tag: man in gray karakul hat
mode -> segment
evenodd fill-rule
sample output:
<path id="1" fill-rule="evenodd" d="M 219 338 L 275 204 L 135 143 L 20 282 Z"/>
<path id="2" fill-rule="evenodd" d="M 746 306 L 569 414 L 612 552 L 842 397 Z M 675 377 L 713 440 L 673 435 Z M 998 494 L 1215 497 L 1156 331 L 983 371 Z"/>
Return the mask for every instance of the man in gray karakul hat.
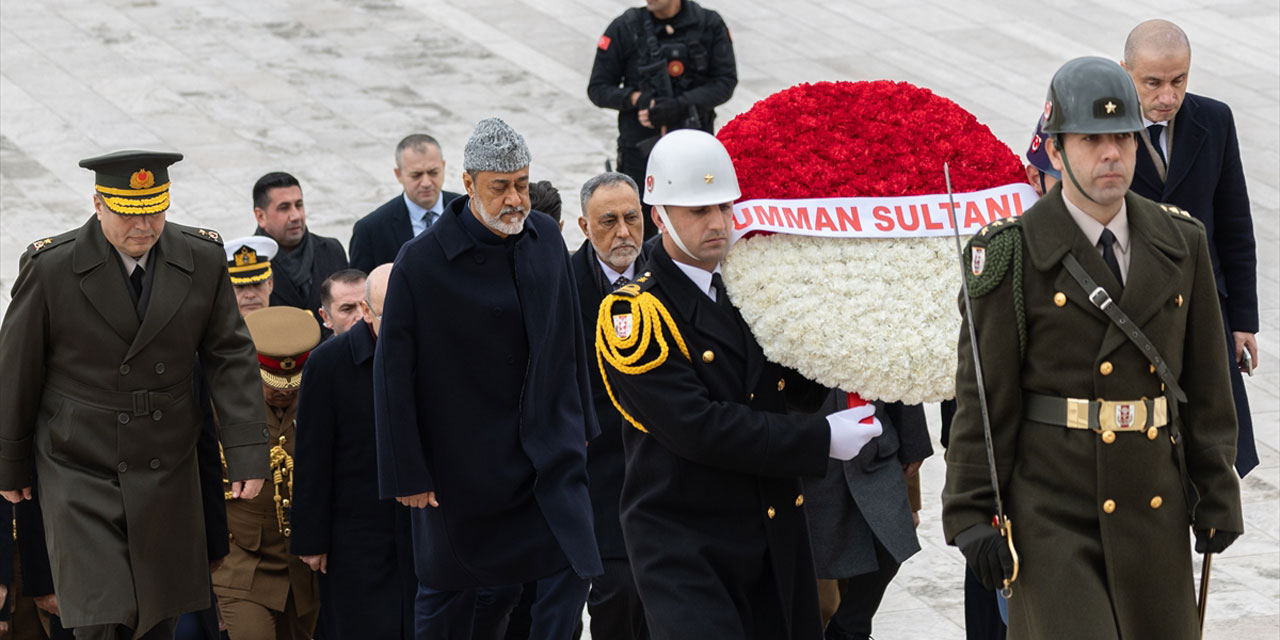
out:
<path id="1" fill-rule="evenodd" d="M 415 568 L 419 584 L 415 608 L 417 638 L 498 637 L 523 583 L 536 582 L 530 638 L 568 638 L 580 619 L 591 576 L 601 573 L 587 488 L 586 443 L 598 433 L 588 381 L 586 341 L 565 245 L 552 218 L 529 207 L 530 154 L 523 137 L 498 118 L 482 120 L 465 147 L 463 181 L 468 195 L 450 202 L 440 220 L 402 248 L 389 277 L 374 364 L 374 392 L 380 494 L 411 507 Z"/>

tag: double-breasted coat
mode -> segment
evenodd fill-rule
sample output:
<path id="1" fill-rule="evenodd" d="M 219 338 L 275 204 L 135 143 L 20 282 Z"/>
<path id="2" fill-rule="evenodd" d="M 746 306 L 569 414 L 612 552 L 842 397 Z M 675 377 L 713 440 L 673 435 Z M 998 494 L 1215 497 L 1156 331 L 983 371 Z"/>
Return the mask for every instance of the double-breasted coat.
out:
<path id="1" fill-rule="evenodd" d="M 290 551 L 297 555 L 328 554 L 326 573 L 318 574 L 323 610 L 320 626 L 329 639 L 366 637 L 390 640 L 413 637 L 413 606 L 417 583 L 414 575 L 408 509 L 391 499 L 379 500 L 373 403 L 373 365 L 375 338 L 369 325 L 359 320 L 347 331 L 328 340 L 312 351 L 305 365 L 300 391 L 293 491 Z"/>
<path id="2" fill-rule="evenodd" d="M 570 566 L 579 577 L 598 575 L 602 571 L 593 533 L 586 472 L 586 443 L 598 434 L 588 378 L 586 348 L 569 258 L 556 223 L 544 213 L 531 211 L 521 233 L 500 242 L 472 216 L 468 197 L 454 200 L 435 224 L 403 247 L 390 274 L 374 365 L 374 388 L 380 494 L 387 499 L 435 490 L 440 506 L 411 510 L 416 573 L 422 584 L 441 591 L 532 582 Z"/>
<path id="3" fill-rule="evenodd" d="M 1067 211 L 1059 185 L 1016 220 L 1003 222 L 979 235 L 1008 235 L 1021 252 L 1026 354 L 1021 356 L 1012 267 L 989 293 L 971 299 L 990 413 L 996 468 L 1021 565 L 1009 604 L 1010 638 L 1073 637 L 1143 639 L 1198 638 L 1188 526 L 1243 532 L 1238 481 L 1232 466 L 1235 453 L 1235 417 L 1221 345 L 1222 325 L 1204 227 L 1192 218 L 1130 192 L 1126 197 L 1131 255 L 1127 281 L 1114 301 L 1153 343 L 1187 395 L 1178 436 L 1169 425 L 1146 431 L 1102 432 L 1051 425 L 1025 417 L 1024 392 L 1073 399 L 1125 401 L 1162 397 L 1162 383 L 1141 351 L 1097 308 L 1061 263 L 1070 252 L 1096 282 L 1115 294 L 1120 284 Z M 943 500 L 943 525 L 949 542 L 968 527 L 991 523 L 994 511 L 968 326 L 961 326 L 957 375 L 958 407 L 952 425 Z M 1192 490 L 1185 492 L 1179 459 L 1183 458 Z M 992 268 L 991 239 L 987 241 L 987 268 Z"/>
<path id="4" fill-rule="evenodd" d="M 656 245 L 640 279 L 615 293 L 637 300 L 649 295 L 668 311 L 682 339 L 677 341 L 669 328 L 645 324 L 643 314 L 624 301 L 613 302 L 596 330 L 622 336 L 634 332 L 663 331 L 669 351 L 659 366 L 650 367 L 660 351 L 655 335 L 634 365 L 646 371 L 623 373 L 606 358 L 604 381 L 617 405 L 647 431 L 626 423 L 622 434 L 627 463 L 621 499 L 622 531 L 652 638 L 816 638 L 821 636 L 816 582 L 799 475 L 821 477 L 827 468 L 831 432 L 823 415 L 784 415 L 789 401 L 814 411 L 827 391 L 768 361 L 736 309 L 720 307 L 673 263 L 662 245 Z M 690 353 L 688 359 L 676 346 L 682 342 Z"/>
<path id="5" fill-rule="evenodd" d="M 208 568 L 195 445 L 201 432 L 200 411 L 193 396 L 192 372 L 198 355 L 221 425 L 220 435 L 232 481 L 265 476 L 268 450 L 254 347 L 237 310 L 226 269 L 225 254 L 216 233 L 167 222 L 148 260 L 145 315 L 139 320 L 120 261 L 93 217 L 77 230 L 35 244 L 24 254 L 0 335 L 0 368 L 7 374 L 0 388 L 0 488 L 17 489 L 31 484 L 33 465 L 38 474 L 48 547 L 63 620 L 68 627 L 120 623 L 144 633 L 159 621 L 208 606 Z"/>

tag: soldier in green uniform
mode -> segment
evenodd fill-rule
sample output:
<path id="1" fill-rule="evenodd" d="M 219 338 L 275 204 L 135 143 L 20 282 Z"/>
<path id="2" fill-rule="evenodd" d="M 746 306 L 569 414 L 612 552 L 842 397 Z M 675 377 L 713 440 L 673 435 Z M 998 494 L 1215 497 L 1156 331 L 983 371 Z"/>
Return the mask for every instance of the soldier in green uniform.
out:
<path id="1" fill-rule="evenodd" d="M 307 564 L 288 551 L 295 429 L 302 370 L 309 353 L 321 341 L 319 328 L 309 311 L 280 305 L 253 312 L 244 317 L 259 356 L 262 396 L 266 404 L 269 436 L 271 481 L 256 497 L 245 499 L 228 495 L 227 510 L 232 549 L 213 577 L 214 589 L 231 640 L 310 640 L 315 629 L 320 603 L 317 578 Z"/>
<path id="2" fill-rule="evenodd" d="M 1064 179 L 1019 219 L 999 220 L 976 234 L 967 251 L 972 311 L 990 415 L 995 466 L 1020 563 L 1009 601 L 1009 638 L 1188 639 L 1199 638 L 1188 529 L 1195 531 L 1197 552 L 1222 552 L 1243 530 L 1238 482 L 1233 469 L 1236 424 L 1225 360 L 1221 356 L 1222 325 L 1208 247 L 1202 225 L 1180 209 L 1152 202 L 1129 191 L 1142 114 L 1133 84 L 1117 63 L 1097 57 L 1070 61 L 1054 75 L 1045 109 L 1050 158 Z M 996 506 L 989 468 L 968 326 L 960 334 L 957 379 L 958 410 L 952 426 L 942 518 L 948 542 L 956 544 L 987 589 L 999 587 L 1012 570 L 1010 548 L 992 524 Z"/>
<path id="3" fill-rule="evenodd" d="M 202 425 L 191 382 L 197 355 L 221 424 L 220 436 L 235 494 L 251 497 L 261 488 L 267 465 L 263 415 L 256 402 L 253 346 L 237 310 L 218 233 L 165 222 L 170 200 L 168 168 L 181 154 L 125 151 L 80 161 L 81 166 L 95 171 L 94 215 L 76 230 L 34 242 L 24 254 L 0 334 L 0 368 L 6 375 L 0 390 L 0 493 L 16 504 L 38 489 L 61 621 L 81 638 L 172 638 L 178 615 L 209 607 L 208 561 L 195 449 Z"/>

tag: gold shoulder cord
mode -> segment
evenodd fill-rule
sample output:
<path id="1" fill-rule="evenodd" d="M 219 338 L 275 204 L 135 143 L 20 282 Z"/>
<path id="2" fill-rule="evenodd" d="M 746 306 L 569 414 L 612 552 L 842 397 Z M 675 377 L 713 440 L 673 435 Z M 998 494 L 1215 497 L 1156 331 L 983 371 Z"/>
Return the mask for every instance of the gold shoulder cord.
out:
<path id="1" fill-rule="evenodd" d="M 286 440 L 285 436 L 280 436 L 279 443 L 270 450 L 269 459 L 275 493 L 274 497 L 278 526 L 281 533 L 287 537 L 291 535 L 291 528 L 286 509 L 290 507 L 290 498 L 292 494 L 292 487 L 294 462 L 292 457 L 285 451 L 284 446 Z M 219 451 L 224 473 L 224 499 L 231 500 L 233 496 L 230 486 L 230 482 L 226 473 L 226 464 L 225 452 L 221 443 L 219 443 Z M 289 497 L 284 497 L 286 492 Z"/>
<path id="2" fill-rule="evenodd" d="M 664 324 L 685 359 L 690 359 L 689 351 L 669 312 L 656 297 L 646 291 L 634 297 L 612 294 L 604 299 L 599 308 L 595 343 L 598 366 L 609 398 L 620 413 L 630 424 L 642 432 L 648 433 L 646 429 L 622 407 L 612 390 L 604 364 L 606 360 L 612 368 L 625 375 L 641 375 L 663 364 L 671 352 L 662 328 Z M 618 337 L 612 321 L 613 305 L 618 302 L 626 302 L 633 319 L 633 329 L 627 338 Z M 648 350 L 652 340 L 660 347 L 658 355 L 648 362 L 637 364 Z M 633 349 L 628 356 L 622 351 Z"/>

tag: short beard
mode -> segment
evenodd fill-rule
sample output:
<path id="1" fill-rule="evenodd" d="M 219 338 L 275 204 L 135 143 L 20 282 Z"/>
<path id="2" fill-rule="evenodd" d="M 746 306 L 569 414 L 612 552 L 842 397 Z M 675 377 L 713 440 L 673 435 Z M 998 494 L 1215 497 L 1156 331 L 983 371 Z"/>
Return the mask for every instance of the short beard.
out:
<path id="1" fill-rule="evenodd" d="M 504 206 L 497 215 L 490 215 L 482 202 L 478 199 L 473 199 L 484 224 L 491 229 L 507 235 L 515 235 L 521 233 L 529 212 L 523 207 Z M 522 215 L 517 221 L 509 223 L 502 221 L 501 216 L 510 213 L 518 213 Z"/>

